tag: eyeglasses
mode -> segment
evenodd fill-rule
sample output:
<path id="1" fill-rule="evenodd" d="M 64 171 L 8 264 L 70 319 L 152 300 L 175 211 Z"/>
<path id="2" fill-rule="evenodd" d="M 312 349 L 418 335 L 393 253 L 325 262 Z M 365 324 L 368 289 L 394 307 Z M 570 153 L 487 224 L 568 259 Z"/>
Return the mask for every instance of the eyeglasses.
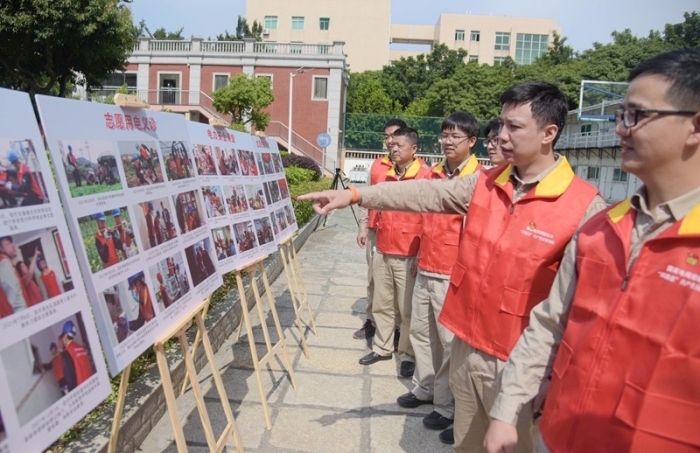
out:
<path id="1" fill-rule="evenodd" d="M 500 141 L 498 137 L 493 137 L 489 139 L 487 138 L 486 138 L 483 143 L 485 147 L 492 146 L 499 146 Z"/>
<path id="2" fill-rule="evenodd" d="M 449 141 L 453 144 L 456 145 L 470 138 L 469 136 L 463 136 L 446 134 L 442 134 L 438 136 L 438 141 L 441 143 Z"/>
<path id="3" fill-rule="evenodd" d="M 699 112 L 679 110 L 667 110 L 649 109 L 624 108 L 616 110 L 615 114 L 615 121 L 618 125 L 621 121 L 627 129 L 633 127 L 637 124 L 640 115 L 656 114 L 663 115 L 693 115 Z"/>

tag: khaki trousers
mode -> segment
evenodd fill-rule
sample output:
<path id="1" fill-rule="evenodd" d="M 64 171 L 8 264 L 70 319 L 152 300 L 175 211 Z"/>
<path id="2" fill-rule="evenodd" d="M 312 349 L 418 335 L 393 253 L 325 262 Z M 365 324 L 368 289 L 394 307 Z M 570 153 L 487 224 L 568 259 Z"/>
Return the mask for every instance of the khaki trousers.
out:
<path id="1" fill-rule="evenodd" d="M 498 393 L 498 378 L 506 363 L 488 354 L 478 350 L 456 337 L 453 343 L 451 354 L 450 373 L 450 384 L 455 400 L 454 435 L 455 439 L 454 448 L 455 453 L 464 452 L 479 452 L 483 450 L 483 442 L 489 426 L 489 420 L 488 413 L 492 407 Z M 518 443 L 515 452 L 532 453 L 534 449 L 534 435 L 537 431 L 532 422 L 533 417 L 531 404 L 526 404 L 520 412 L 517 426 L 518 436 Z"/>
<path id="2" fill-rule="evenodd" d="M 373 267 L 373 263 L 374 248 L 376 245 L 376 229 L 367 228 L 367 236 L 365 244 L 366 257 L 368 268 L 367 279 L 368 277 L 367 292 L 367 296 L 368 304 L 366 310 L 366 319 L 370 321 L 374 324 L 374 320 L 372 312 L 374 286 Z"/>
<path id="3" fill-rule="evenodd" d="M 449 278 L 441 278 L 428 276 L 418 272 L 413 293 L 410 329 L 410 340 L 415 356 L 416 367 L 412 380 L 413 388 L 411 392 L 418 398 L 424 400 L 433 400 L 434 410 L 447 418 L 454 418 L 454 400 L 449 385 L 449 368 L 450 352 L 454 334 L 437 321 L 441 311 L 449 284 Z"/>
<path id="4" fill-rule="evenodd" d="M 380 252 L 375 252 L 373 259 L 374 289 L 373 294 L 372 309 L 376 330 L 373 342 L 373 351 L 380 355 L 385 356 L 392 354 L 397 311 L 401 319 L 400 328 L 401 333 L 398 346 L 399 357 L 401 361 L 414 361 L 414 356 L 409 337 L 413 291 L 415 279 L 411 274 L 411 269 L 416 257 L 406 257 L 391 255 L 385 255 Z"/>

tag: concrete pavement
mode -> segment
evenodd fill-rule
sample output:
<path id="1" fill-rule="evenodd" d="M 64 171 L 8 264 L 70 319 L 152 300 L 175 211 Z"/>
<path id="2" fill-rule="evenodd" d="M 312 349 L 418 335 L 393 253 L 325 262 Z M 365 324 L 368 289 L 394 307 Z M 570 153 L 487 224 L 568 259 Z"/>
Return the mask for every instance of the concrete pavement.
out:
<path id="1" fill-rule="evenodd" d="M 266 428 L 245 328 L 238 342 L 233 334 L 217 352 L 216 358 L 240 435 L 246 452 L 451 452 L 451 447 L 440 443 L 437 432 L 426 429 L 422 424 L 422 417 L 433 411 L 430 404 L 414 409 L 403 409 L 396 404 L 396 398 L 410 389 L 410 379 L 398 376 L 399 360 L 384 361 L 368 366 L 358 365 L 358 359 L 370 351 L 368 341 L 352 339 L 352 334 L 364 322 L 366 302 L 366 265 L 364 252 L 355 242 L 357 227 L 349 208 L 329 216 L 325 227 L 319 226 L 298 254 L 310 304 L 315 316 L 319 336 L 307 329 L 306 335 L 310 358 L 303 357 L 284 273 L 271 285 L 297 384 L 295 391 L 281 362 L 275 359 L 261 372 L 272 423 L 270 432 Z M 189 452 L 203 452 L 208 450 L 191 391 L 178 398 L 180 418 L 183 422 Z M 156 425 L 138 450 L 146 452 L 177 452 L 169 419 L 167 413 Z M 209 370 L 206 366 L 199 375 L 215 434 L 219 435 L 225 425 L 225 417 Z M 266 353 L 256 308 L 252 309 L 251 314 L 258 355 Z M 270 315 L 266 320 L 273 342 L 278 338 Z M 231 438 L 225 451 L 236 451 Z"/>

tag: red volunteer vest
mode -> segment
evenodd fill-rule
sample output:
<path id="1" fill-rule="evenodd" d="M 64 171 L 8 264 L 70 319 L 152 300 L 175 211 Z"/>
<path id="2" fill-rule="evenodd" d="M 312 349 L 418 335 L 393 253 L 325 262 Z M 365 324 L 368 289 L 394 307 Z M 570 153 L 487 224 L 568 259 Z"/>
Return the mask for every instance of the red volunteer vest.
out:
<path id="1" fill-rule="evenodd" d="M 60 381 L 64 379 L 65 375 L 63 364 L 63 356 L 60 352 L 56 355 L 52 357 L 52 367 L 55 375 L 56 381 L 60 383 Z"/>
<path id="2" fill-rule="evenodd" d="M 697 335 L 700 322 L 700 203 L 681 221 L 677 222 L 657 237 L 644 243 L 636 261 L 627 274 L 627 258 L 630 254 L 630 238 L 637 212 L 630 207 L 630 200 L 626 200 L 591 219 L 581 230 L 577 244 L 578 283 L 563 339 L 554 364 L 552 380 L 540 429 L 548 447 L 556 452 L 628 451 L 639 452 L 700 452 L 700 342 Z"/>
<path id="3" fill-rule="evenodd" d="M 383 254 L 407 257 L 414 257 L 418 252 L 420 243 L 421 223 L 421 214 L 392 211 L 380 211 L 377 226 L 376 248 Z M 420 159 L 416 159 L 408 167 L 403 178 L 399 181 L 393 167 L 386 173 L 385 182 L 399 182 L 407 180 L 425 178 L 429 173 L 429 169 L 424 166 L 424 162 Z"/>
<path id="4" fill-rule="evenodd" d="M 49 270 L 42 273 L 40 277 L 46 289 L 49 298 L 51 298 L 60 295 L 61 293 L 54 271 Z"/>
<path id="5" fill-rule="evenodd" d="M 22 185 L 24 175 L 27 174 L 29 175 L 31 182 L 31 190 L 36 196 L 39 200 L 43 201 L 44 197 L 38 182 L 35 176 L 28 168 L 25 164 L 21 164 L 18 170 L 17 175 L 18 182 Z"/>
<path id="6" fill-rule="evenodd" d="M 89 378 L 92 374 L 92 369 L 87 351 L 85 348 L 79 345 L 73 340 L 65 349 L 72 359 L 75 368 L 76 378 L 76 383 L 78 386 Z"/>
<path id="7" fill-rule="evenodd" d="M 449 275 L 456 260 L 459 242 L 464 216 L 460 215 L 454 215 L 430 213 L 422 215 L 422 227 L 418 268 L 430 272 Z M 460 172 L 459 177 L 474 173 L 483 168 L 478 162 L 475 156 L 471 155 Z M 446 179 L 447 175 L 443 172 L 445 160 L 431 169 L 429 179 Z"/>
<path id="8" fill-rule="evenodd" d="M 0 291 L 1 298 L 0 299 L 0 317 L 8 316 L 14 313 L 14 311 L 6 296 L 4 292 Z M 29 307 L 30 299 L 25 286 L 23 283 L 22 278 L 17 269 L 13 266 L 25 303 Z M 5 260 L 12 262 L 9 257 L 3 254 L 0 254 L 0 261 Z"/>
<path id="9" fill-rule="evenodd" d="M 370 185 L 375 185 L 384 181 L 387 173 L 392 167 L 393 164 L 387 155 L 381 158 L 378 158 L 373 161 L 370 170 Z M 368 228 L 373 229 L 377 229 L 378 216 L 378 212 L 375 210 L 368 210 Z"/>
<path id="10" fill-rule="evenodd" d="M 4 293 L 5 292 L 0 291 L 0 318 L 3 318 L 11 315 L 15 312 L 14 311 L 7 298 Z"/>
<path id="11" fill-rule="evenodd" d="M 511 165 L 504 165 L 481 172 L 467 215 L 467 225 L 460 243 L 457 261 L 454 265 L 446 298 L 439 321 L 464 341 L 473 347 L 505 361 L 528 323 L 531 309 L 547 297 L 565 248 L 579 225 L 587 209 L 598 192 L 596 188 L 575 176 L 566 159 L 561 157 L 556 168 L 519 201 L 513 203 L 514 186 L 510 179 Z"/>

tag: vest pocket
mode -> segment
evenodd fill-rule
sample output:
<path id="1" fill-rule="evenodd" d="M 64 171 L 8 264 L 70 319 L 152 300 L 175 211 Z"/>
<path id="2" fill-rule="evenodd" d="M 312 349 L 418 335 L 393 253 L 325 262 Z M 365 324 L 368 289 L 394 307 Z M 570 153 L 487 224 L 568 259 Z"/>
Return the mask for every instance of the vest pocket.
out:
<path id="1" fill-rule="evenodd" d="M 421 232 L 422 225 L 420 223 L 414 224 L 409 224 L 411 223 L 407 224 L 404 224 L 401 229 L 402 233 L 407 234 L 420 234 Z"/>
<path id="2" fill-rule="evenodd" d="M 627 382 L 615 411 L 615 417 L 623 423 L 639 431 L 691 445 L 700 448 L 700 429 L 698 429 L 698 420 L 700 420 L 700 403 L 692 401 L 683 400 L 656 393 L 651 393 Z"/>
<path id="3" fill-rule="evenodd" d="M 451 246 L 455 246 L 455 247 L 459 245 L 460 235 L 459 233 L 455 233 L 447 232 L 449 233 L 445 233 L 444 240 L 445 245 Z"/>
<path id="4" fill-rule="evenodd" d="M 453 266 L 450 278 L 450 285 L 457 287 L 461 284 L 466 270 L 464 266 L 457 261 Z"/>

